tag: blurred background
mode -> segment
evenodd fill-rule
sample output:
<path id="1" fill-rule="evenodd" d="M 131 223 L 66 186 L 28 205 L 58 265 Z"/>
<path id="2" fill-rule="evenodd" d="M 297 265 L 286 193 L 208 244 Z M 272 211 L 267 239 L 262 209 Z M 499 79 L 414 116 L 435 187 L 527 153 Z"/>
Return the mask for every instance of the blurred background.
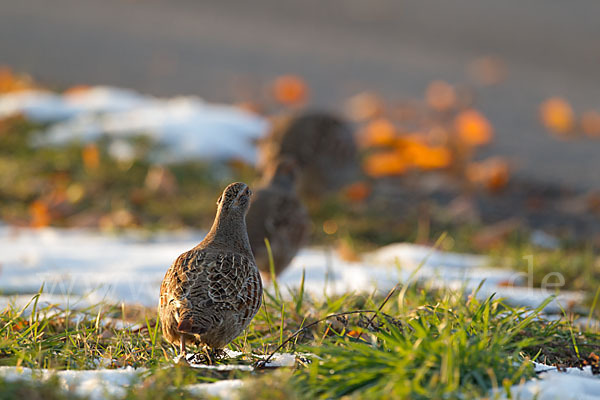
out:
<path id="1" fill-rule="evenodd" d="M 461 247 L 487 249 L 523 228 L 551 247 L 554 236 L 571 240 L 600 241 L 600 180 L 598 154 L 600 142 L 600 3 L 593 1 L 441 1 L 345 0 L 286 2 L 273 0 L 241 1 L 25 0 L 0 2 L 0 81 L 2 220 L 17 225 L 93 226 L 101 229 L 207 227 L 219 191 L 230 179 L 260 180 L 261 171 L 254 168 L 262 153 L 254 144 L 268 139 L 273 121 L 308 110 L 321 110 L 340 116 L 352 130 L 357 145 L 359 172 L 324 201 L 305 198 L 313 221 L 313 241 L 332 239 L 367 247 L 404 239 L 429 243 L 438 231 L 458 229 L 472 239 Z M 30 95 L 41 89 L 45 98 Z"/>

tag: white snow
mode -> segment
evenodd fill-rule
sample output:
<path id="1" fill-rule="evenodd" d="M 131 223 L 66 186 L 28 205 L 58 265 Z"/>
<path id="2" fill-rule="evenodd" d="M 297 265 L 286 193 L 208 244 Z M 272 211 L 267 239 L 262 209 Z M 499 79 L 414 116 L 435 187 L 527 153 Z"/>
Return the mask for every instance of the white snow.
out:
<path id="1" fill-rule="evenodd" d="M 149 237 L 142 233 L 132 233 L 120 236 L 110 236 L 89 230 L 46 228 L 39 229 L 19 228 L 0 225 L 0 290 L 18 295 L 0 297 L 0 311 L 10 302 L 24 307 L 44 283 L 44 292 L 39 300 L 41 304 L 54 304 L 61 308 L 84 308 L 104 300 L 111 303 L 137 303 L 148 306 L 156 306 L 160 283 L 168 266 L 180 253 L 193 247 L 203 238 L 202 233 L 192 231 L 157 235 Z M 478 296 L 486 297 L 493 293 L 517 305 L 537 306 L 551 293 L 529 287 L 507 287 L 505 282 L 524 283 L 523 276 L 512 271 L 488 267 L 491 261 L 485 257 L 444 252 L 410 244 L 394 244 L 364 256 L 360 262 L 346 262 L 329 249 L 310 248 L 302 250 L 279 280 L 281 286 L 293 288 L 299 285 L 304 270 L 305 274 L 305 291 L 314 296 L 352 291 L 388 291 L 398 283 L 419 280 L 434 287 L 447 286 L 471 291 L 485 279 Z M 541 374 L 540 378 L 512 388 L 523 400 L 537 396 L 541 399 L 567 398 L 590 399 L 600 391 L 600 380 L 589 372 L 570 369 L 567 374 L 552 370 Z M 141 370 L 128 369 L 83 371 L 57 371 L 62 386 L 97 399 L 122 395 Z M 214 383 L 189 385 L 188 389 L 194 394 L 203 393 L 228 398 L 243 384 L 238 380 L 227 380 Z M 45 370 L 32 371 L 26 368 L 0 367 L 0 375 L 9 378 L 40 376 L 45 379 L 53 372 Z M 582 294 L 562 291 L 558 299 L 545 310 L 550 312 L 582 301 Z M 295 364 L 296 356 L 292 354 L 277 354 L 267 366 L 274 367 L 289 367 Z M 203 365 L 198 368 L 253 370 L 249 365 L 221 365 L 212 367 Z M 128 328 L 125 324 L 114 321 L 116 327 Z M 98 360 L 98 366 L 106 365 L 107 360 Z M 240 356 L 232 352 L 229 357 Z"/>
<path id="2" fill-rule="evenodd" d="M 70 93 L 60 94 L 35 90 L 9 93 L 0 96 L 0 118 L 22 113 L 33 121 L 51 124 L 47 130 L 37 141 L 37 145 L 59 145 L 74 141 L 90 142 L 104 134 L 116 140 L 132 135 L 147 135 L 166 146 L 166 152 L 159 161 L 180 161 L 184 159 L 239 159 L 252 163 L 256 160 L 255 141 L 264 134 L 268 126 L 265 119 L 232 106 L 211 104 L 193 96 L 164 99 L 143 95 L 131 90 L 101 86 L 96 86 Z M 123 151 L 123 144 L 118 150 Z"/>
<path id="3" fill-rule="evenodd" d="M 534 379 L 511 387 L 511 398 L 522 400 L 585 400 L 600 399 L 600 377 L 592 375 L 591 368 L 588 366 L 581 370 L 577 368 L 567 368 L 566 371 L 559 371 L 554 367 L 538 363 L 534 363 L 536 371 L 539 373 L 539 379 Z M 507 398 L 504 392 L 500 398 Z"/>
<path id="4" fill-rule="evenodd" d="M 159 235 L 149 238 L 140 233 L 123 236 L 111 236 L 80 229 L 58 229 L 52 228 L 34 229 L 0 226 L 0 290 L 21 295 L 12 297 L 14 303 L 23 307 L 44 283 L 44 293 L 40 299 L 41 303 L 57 304 L 63 308 L 85 307 L 104 301 L 118 304 L 122 302 L 154 306 L 157 300 L 160 284 L 168 267 L 179 254 L 195 246 L 204 236 L 198 232 L 183 232 Z M 536 307 L 553 292 L 527 287 L 508 287 L 505 282 L 522 283 L 523 277 L 514 271 L 488 267 L 490 260 L 484 257 L 436 251 L 426 247 L 409 244 L 395 244 L 366 255 L 361 262 L 346 262 L 329 249 L 310 248 L 302 250 L 280 278 L 279 283 L 284 287 L 298 287 L 304 270 L 306 292 L 314 296 L 355 291 L 371 292 L 377 290 L 386 293 L 398 283 L 417 279 L 438 288 L 442 286 L 473 291 L 484 280 L 478 295 L 483 298 L 497 292 L 497 297 L 506 297 L 511 304 Z M 566 308 L 582 303 L 583 293 L 562 291 L 546 310 L 550 312 L 559 312 L 561 306 Z M 0 306 L 9 299 L 0 297 Z"/>
<path id="5" fill-rule="evenodd" d="M 117 369 L 77 370 L 67 370 L 59 371 L 44 369 L 35 369 L 7 366 L 0 366 L 0 377 L 8 381 L 25 380 L 46 380 L 53 376 L 57 377 L 62 388 L 67 391 L 71 391 L 80 396 L 85 396 L 93 400 L 101 400 L 111 398 L 122 398 L 126 393 L 127 389 L 136 384 L 140 374 L 147 370 L 142 368 L 136 369 L 129 367 Z M 217 396 L 224 399 L 232 398 L 233 392 L 242 386 L 242 380 L 223 380 L 212 383 L 193 384 L 184 386 L 187 391 L 196 396 Z"/>
<path id="6" fill-rule="evenodd" d="M 143 369 L 136 369 L 129 367 L 118 369 L 78 370 L 70 370 L 56 371 L 44 369 L 39 369 L 33 370 L 29 368 L 18 367 L 0 366 L 0 377 L 9 381 L 13 381 L 22 379 L 33 380 L 46 380 L 55 374 L 59 380 L 61 387 L 66 390 L 73 390 L 77 395 L 84 396 L 89 396 L 92 400 L 109 398 L 110 397 L 122 397 L 126 392 L 126 388 L 136 379 Z"/>
<path id="7" fill-rule="evenodd" d="M 236 398 L 234 396 L 236 390 L 242 387 L 243 383 L 240 379 L 233 379 L 231 380 L 223 380 L 212 383 L 203 383 L 187 385 L 186 390 L 195 396 L 215 396 L 224 399 Z"/>

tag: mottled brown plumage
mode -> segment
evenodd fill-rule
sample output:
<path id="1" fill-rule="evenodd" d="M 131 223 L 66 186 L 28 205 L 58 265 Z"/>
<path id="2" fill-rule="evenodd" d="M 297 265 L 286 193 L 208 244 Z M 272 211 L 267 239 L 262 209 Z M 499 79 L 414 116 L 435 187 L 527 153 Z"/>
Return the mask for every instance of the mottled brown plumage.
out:
<path id="1" fill-rule="evenodd" d="M 213 226 L 202 242 L 192 249 L 180 255 L 171 266 L 164 277 L 160 291 L 159 313 L 165 338 L 171 343 L 179 345 L 185 355 L 185 343 L 190 342 L 207 346 L 213 349 L 221 349 L 243 332 L 259 309 L 262 301 L 262 282 L 250 247 L 245 224 L 245 218 L 250 202 L 251 193 L 244 183 L 233 183 L 226 188 L 217 203 L 218 207 Z"/>
<path id="2" fill-rule="evenodd" d="M 279 159 L 286 156 L 294 159 L 298 164 L 301 173 L 299 179 L 299 191 L 304 197 L 318 198 L 326 193 L 334 191 L 355 179 L 358 172 L 357 149 L 352 130 L 348 124 L 340 118 L 332 114 L 324 112 L 308 112 L 295 116 L 276 121 L 272 130 L 259 145 L 260 152 L 259 169 L 266 170 Z"/>
<path id="3" fill-rule="evenodd" d="M 249 238 L 258 268 L 266 277 L 270 276 L 270 270 L 269 261 L 265 238 L 269 240 L 273 257 L 275 274 L 279 275 L 288 265 L 301 247 L 306 242 L 309 230 L 310 222 L 307 211 L 297 195 L 295 188 L 298 169 L 295 161 L 289 158 L 283 158 L 276 166 L 275 170 L 268 175 L 264 186 L 257 190 L 254 196 L 246 219 Z"/>

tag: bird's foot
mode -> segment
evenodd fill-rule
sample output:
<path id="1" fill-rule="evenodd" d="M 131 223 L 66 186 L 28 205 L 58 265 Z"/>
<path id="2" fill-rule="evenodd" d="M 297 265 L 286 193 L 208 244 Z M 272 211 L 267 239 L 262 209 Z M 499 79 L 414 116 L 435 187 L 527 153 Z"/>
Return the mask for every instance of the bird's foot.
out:
<path id="1" fill-rule="evenodd" d="M 187 362 L 191 364 L 199 364 L 212 365 L 216 362 L 224 359 L 228 357 L 226 352 L 221 349 L 214 349 L 204 348 L 202 352 L 187 355 Z"/>
<path id="2" fill-rule="evenodd" d="M 189 364 L 189 360 L 188 359 L 190 355 L 188 354 L 182 353 L 177 356 L 174 359 L 175 364 L 182 365 L 187 365 Z"/>

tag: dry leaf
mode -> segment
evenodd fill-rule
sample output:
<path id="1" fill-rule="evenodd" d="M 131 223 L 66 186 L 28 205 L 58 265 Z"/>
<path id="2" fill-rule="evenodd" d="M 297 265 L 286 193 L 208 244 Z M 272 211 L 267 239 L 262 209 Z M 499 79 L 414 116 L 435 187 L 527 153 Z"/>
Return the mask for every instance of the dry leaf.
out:
<path id="1" fill-rule="evenodd" d="M 366 158 L 363 167 L 368 176 L 377 177 L 400 175 L 406 172 L 407 166 L 406 162 L 402 159 L 402 155 L 397 151 L 387 151 L 385 152 L 379 152 L 371 155 Z"/>
<path id="2" fill-rule="evenodd" d="M 371 188 L 369 184 L 365 182 L 356 182 L 346 187 L 344 191 L 346 198 L 353 202 L 362 202 L 369 196 L 371 192 Z"/>
<path id="3" fill-rule="evenodd" d="M 64 95 L 68 96 L 75 95 L 87 92 L 91 89 L 91 86 L 87 85 L 78 85 L 71 87 L 64 92 Z"/>
<path id="4" fill-rule="evenodd" d="M 452 155 L 450 151 L 443 147 L 432 147 L 416 142 L 414 142 L 405 148 L 405 159 L 412 165 L 423 170 L 446 168 L 452 163 Z"/>
<path id="5" fill-rule="evenodd" d="M 31 226 L 36 228 L 48 226 L 51 220 L 49 210 L 47 204 L 39 200 L 36 200 L 31 204 L 29 209 L 31 217 Z"/>
<path id="6" fill-rule="evenodd" d="M 454 122 L 456 131 L 461 142 L 469 146 L 479 146 L 487 144 L 493 139 L 493 130 L 491 125 L 487 118 L 477 111 L 473 109 L 463 111 L 457 115 Z"/>
<path id="7" fill-rule="evenodd" d="M 302 78 L 294 75 L 284 75 L 275 79 L 273 86 L 273 93 L 276 100 L 280 103 L 286 105 L 296 105 L 304 103 L 308 97 L 308 87 Z"/>
<path id="8" fill-rule="evenodd" d="M 24 90 L 31 89 L 35 87 L 32 81 L 28 76 L 18 75 L 14 74 L 10 68 L 4 67 L 0 67 L 0 93 L 6 93 Z"/>
<path id="9" fill-rule="evenodd" d="M 100 159 L 99 151 L 96 145 L 92 143 L 93 144 L 89 144 L 82 149 L 82 156 L 84 165 L 86 169 L 90 170 L 94 170 L 99 167 Z"/>
<path id="10" fill-rule="evenodd" d="M 368 92 L 364 92 L 353 96 L 346 101 L 345 107 L 347 115 L 353 120 L 359 122 L 374 118 L 380 115 L 383 111 L 383 103 L 379 97 L 372 93 Z"/>
<path id="11" fill-rule="evenodd" d="M 387 119 L 381 118 L 370 122 L 366 125 L 361 136 L 361 144 L 366 147 L 389 146 L 395 143 L 396 137 L 396 127 Z"/>
<path id="12" fill-rule="evenodd" d="M 470 182 L 486 187 L 489 191 L 496 192 L 502 190 L 508 183 L 510 176 L 510 169 L 507 161 L 498 157 L 494 157 L 481 162 L 476 162 L 472 163 L 467 166 L 466 175 Z"/>
<path id="13" fill-rule="evenodd" d="M 572 131 L 574 124 L 574 114 L 572 108 L 568 102 L 562 98 L 558 97 L 552 97 L 543 102 L 540 107 L 540 117 L 542 122 L 546 128 L 556 133 L 565 134 Z"/>
<path id="14" fill-rule="evenodd" d="M 338 225 L 335 221 L 330 219 L 323 222 L 323 230 L 326 234 L 331 235 L 335 234 L 338 230 Z"/>
<path id="15" fill-rule="evenodd" d="M 440 112 L 449 110 L 455 106 L 457 99 L 456 92 L 452 85 L 440 80 L 431 82 L 426 91 L 426 100 L 429 106 L 433 109 Z"/>
<path id="16" fill-rule="evenodd" d="M 600 113 L 593 111 L 586 111 L 581 117 L 580 124 L 583 132 L 587 135 L 595 138 L 600 137 Z"/>

